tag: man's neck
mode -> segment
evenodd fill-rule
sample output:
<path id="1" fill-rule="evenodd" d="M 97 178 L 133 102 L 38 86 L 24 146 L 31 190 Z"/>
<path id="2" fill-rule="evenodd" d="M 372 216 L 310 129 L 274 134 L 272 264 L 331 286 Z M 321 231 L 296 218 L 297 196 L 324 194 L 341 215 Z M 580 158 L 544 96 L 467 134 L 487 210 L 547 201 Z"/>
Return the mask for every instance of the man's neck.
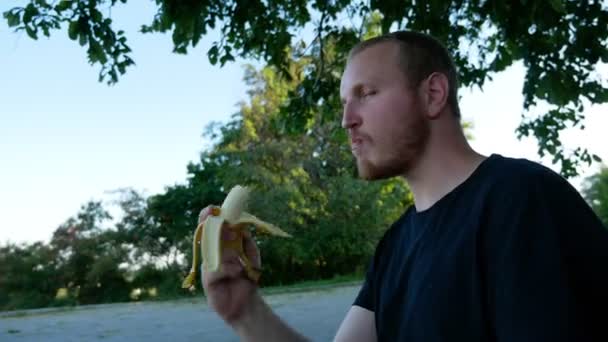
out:
<path id="1" fill-rule="evenodd" d="M 417 212 L 425 211 L 431 207 L 443 197 L 453 190 L 471 176 L 471 175 L 486 157 L 479 154 L 472 149 L 463 138 L 460 144 L 456 143 L 451 145 L 433 146 L 431 141 L 425 152 L 420 157 L 415 166 L 405 177 L 414 196 L 415 205 Z"/>

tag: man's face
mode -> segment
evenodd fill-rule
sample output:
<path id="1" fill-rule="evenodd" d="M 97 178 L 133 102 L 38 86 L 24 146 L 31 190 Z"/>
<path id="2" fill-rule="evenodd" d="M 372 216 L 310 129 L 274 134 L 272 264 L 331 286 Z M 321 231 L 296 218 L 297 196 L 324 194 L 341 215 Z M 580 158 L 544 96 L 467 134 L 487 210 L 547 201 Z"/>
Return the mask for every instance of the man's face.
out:
<path id="1" fill-rule="evenodd" d="M 418 92 L 408 86 L 408 82 L 399 64 L 399 49 L 396 44 L 387 42 L 371 46 L 356 54 L 349 60 L 341 80 L 340 93 L 344 107 L 342 125 L 349 133 L 352 152 L 356 159 L 360 177 L 370 180 L 387 178 L 400 175 L 406 175 L 416 162 L 424 149 L 429 136 L 429 124 L 425 117 Z"/>

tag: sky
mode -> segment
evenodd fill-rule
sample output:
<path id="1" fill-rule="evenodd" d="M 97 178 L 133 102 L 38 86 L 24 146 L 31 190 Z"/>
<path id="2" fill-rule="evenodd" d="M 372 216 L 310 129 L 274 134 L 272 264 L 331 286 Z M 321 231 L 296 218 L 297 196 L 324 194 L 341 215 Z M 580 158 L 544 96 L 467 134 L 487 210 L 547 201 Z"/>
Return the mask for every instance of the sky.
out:
<path id="1" fill-rule="evenodd" d="M 247 99 L 245 86 L 242 81 L 244 63 L 262 65 L 257 61 L 238 60 L 223 67 L 209 65 L 205 52 L 219 35 L 214 31 L 186 55 L 173 54 L 170 35 L 138 33 L 139 26 L 149 23 L 155 12 L 154 2 L 139 2 L 118 6 L 112 10 L 113 26 L 126 32 L 136 65 L 130 68 L 115 86 L 97 82 L 99 67 L 88 65 L 85 49 L 69 39 L 65 31 L 56 31 L 50 38 L 42 37 L 36 42 L 23 33 L 13 33 L 4 20 L 0 21 L 0 243 L 47 241 L 58 226 L 77 213 L 81 205 L 90 200 L 101 200 L 108 203 L 116 197 L 109 192 L 129 186 L 148 195 L 159 193 L 169 186 L 185 182 L 187 162 L 197 161 L 200 154 L 209 144 L 202 136 L 205 126 L 214 121 L 226 122 L 238 109 L 237 103 Z M 529 158 L 557 170 L 555 166 L 537 156 L 535 140 L 516 140 L 515 130 L 520 121 L 523 101 L 521 92 L 525 70 L 520 63 L 499 74 L 481 90 L 461 89 L 463 119 L 472 122 L 473 147 L 483 154 L 499 153 L 506 156 Z M 586 110 L 585 131 L 571 130 L 563 134 L 563 143 L 570 147 L 584 146 L 608 162 L 608 143 L 604 136 L 608 123 L 608 105 L 590 107 Z M 0 13 L 27 2 L 8 0 L 0 4 Z M 585 177 L 599 170 L 599 164 L 581 170 Z M 583 176 L 570 181 L 579 190 Z M 600 70 L 603 79 L 608 78 L 608 67 Z"/>

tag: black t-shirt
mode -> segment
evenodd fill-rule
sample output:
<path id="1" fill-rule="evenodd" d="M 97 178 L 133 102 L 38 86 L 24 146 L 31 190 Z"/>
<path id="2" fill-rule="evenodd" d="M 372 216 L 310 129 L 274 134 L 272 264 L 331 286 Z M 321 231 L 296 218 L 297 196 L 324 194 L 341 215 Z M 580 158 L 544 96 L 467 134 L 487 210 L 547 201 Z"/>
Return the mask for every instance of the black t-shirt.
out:
<path id="1" fill-rule="evenodd" d="M 515 341 L 608 341 L 608 231 L 573 187 L 559 175 L 538 164 L 525 160 L 492 155 L 483 162 L 468 179 L 425 211 L 417 212 L 413 206 L 389 229 L 379 243 L 362 288 L 353 304 L 374 311 L 378 341 Z"/>

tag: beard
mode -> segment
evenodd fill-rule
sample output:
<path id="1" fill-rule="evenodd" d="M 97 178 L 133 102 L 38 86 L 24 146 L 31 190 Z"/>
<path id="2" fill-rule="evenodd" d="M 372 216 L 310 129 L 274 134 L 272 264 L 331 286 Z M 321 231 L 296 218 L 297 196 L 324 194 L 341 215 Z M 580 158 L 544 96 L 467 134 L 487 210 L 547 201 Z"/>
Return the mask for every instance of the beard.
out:
<path id="1" fill-rule="evenodd" d="M 370 145 L 367 152 L 372 152 L 357 158 L 357 167 L 360 178 L 367 180 L 376 180 L 385 179 L 401 175 L 406 175 L 414 166 L 425 148 L 430 136 L 430 124 L 425 119 L 421 111 L 420 107 L 416 105 L 414 109 L 409 113 L 410 119 L 404 121 L 403 125 L 397 130 L 393 132 L 392 136 L 381 146 L 374 145 L 374 140 L 369 141 Z"/>

